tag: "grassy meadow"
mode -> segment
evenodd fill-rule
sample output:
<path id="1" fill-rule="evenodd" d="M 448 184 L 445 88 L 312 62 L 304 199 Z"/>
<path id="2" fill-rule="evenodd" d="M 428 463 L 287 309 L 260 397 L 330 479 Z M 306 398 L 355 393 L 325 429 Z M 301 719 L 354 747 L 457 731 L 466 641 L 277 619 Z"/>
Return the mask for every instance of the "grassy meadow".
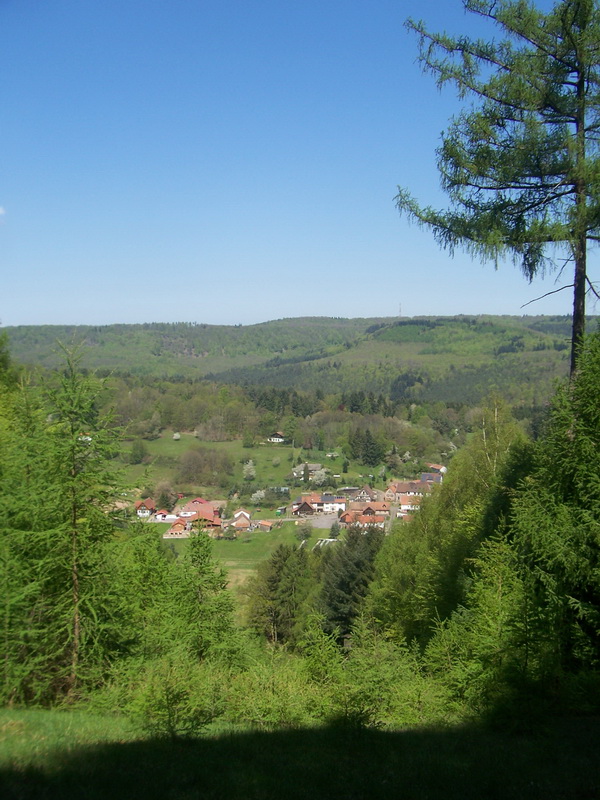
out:
<path id="1" fill-rule="evenodd" d="M 283 522 L 280 527 L 275 527 L 271 532 L 264 532 L 257 530 L 241 534 L 235 539 L 218 539 L 213 541 L 212 546 L 213 555 L 227 570 L 231 587 L 237 587 L 245 581 L 254 571 L 259 563 L 267 559 L 280 544 L 298 545 L 296 521 L 289 520 Z M 305 547 L 312 548 L 319 538 L 327 535 L 327 530 L 314 528 L 311 536 L 306 542 Z M 181 551 L 185 546 L 187 540 L 166 540 L 166 546 L 171 547 L 177 552 Z"/>
<path id="2" fill-rule="evenodd" d="M 240 439 L 220 442 L 200 442 L 192 433 L 182 432 L 178 441 L 173 439 L 173 431 L 164 430 L 158 438 L 144 442 L 149 454 L 145 463 L 123 466 L 124 478 L 130 486 L 136 486 L 141 489 L 145 482 L 176 481 L 181 455 L 191 449 L 211 449 L 227 455 L 233 463 L 233 474 L 227 478 L 231 485 L 247 486 L 253 490 L 270 486 L 290 486 L 289 475 L 299 457 L 306 458 L 306 452 L 287 445 L 257 444 L 251 448 L 245 448 Z M 350 461 L 349 472 L 342 474 L 344 458 L 340 451 L 336 458 L 327 458 L 327 451 L 312 450 L 308 457 L 309 461 L 322 464 L 334 474 L 340 474 L 344 483 L 350 485 L 362 485 L 366 482 L 372 482 L 367 473 L 369 468 Z M 226 490 L 220 492 L 214 487 L 197 486 L 198 493 L 204 492 L 206 499 L 220 499 L 226 495 Z M 243 472 L 244 463 L 251 459 L 254 463 L 257 477 L 251 482 L 244 481 Z M 276 509 L 272 508 L 264 514 L 257 514 L 258 518 L 269 518 Z M 300 493 L 303 489 L 290 487 L 291 495 Z M 127 443 L 124 448 L 126 454 L 128 450 Z"/>
<path id="3" fill-rule="evenodd" d="M 477 726 L 381 731 L 328 727 L 263 731 L 250 729 L 210 730 L 201 738 L 175 741 L 145 737 L 130 722 L 118 717 L 103 717 L 75 711 L 1 711 L 0 716 L 0 796 L 5 800 L 84 800 L 130 800 L 136 798 L 163 800 L 246 800 L 363 799 L 495 800 L 526 799 L 546 800 L 589 799 L 600 796 L 600 720 L 559 718 L 530 732 L 498 732 Z"/>

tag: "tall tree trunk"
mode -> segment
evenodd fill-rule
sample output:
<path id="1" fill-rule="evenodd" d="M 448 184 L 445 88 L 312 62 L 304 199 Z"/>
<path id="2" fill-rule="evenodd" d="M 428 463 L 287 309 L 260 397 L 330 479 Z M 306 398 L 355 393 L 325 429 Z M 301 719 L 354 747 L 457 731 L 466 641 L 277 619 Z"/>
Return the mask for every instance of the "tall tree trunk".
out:
<path id="1" fill-rule="evenodd" d="M 72 638 L 70 673 L 67 684 L 68 688 L 67 695 L 72 696 L 76 687 L 79 663 L 81 634 L 80 592 L 79 573 L 79 540 L 77 499 L 73 496 L 71 512 L 71 573 L 72 607 L 73 618 L 72 623 Z"/>
<path id="2" fill-rule="evenodd" d="M 580 236 L 575 248 L 574 300 L 573 305 L 572 338 L 570 373 L 571 379 L 574 375 L 576 370 L 578 353 L 582 342 L 585 330 L 585 305 L 586 283 L 586 245 L 585 234 Z"/>
<path id="3" fill-rule="evenodd" d="M 575 128 L 576 147 L 575 170 L 575 218 L 573 250 L 575 263 L 571 353 L 570 376 L 574 376 L 576 370 L 578 354 L 585 330 L 585 306 L 587 263 L 587 201 L 586 192 L 587 188 L 585 172 L 586 166 L 586 99 L 585 57 L 583 53 L 577 52 L 579 67 L 576 92 L 577 100 L 577 108 Z M 582 18 L 581 23 L 583 28 L 584 21 Z M 582 8 L 582 14 L 587 14 Z"/>

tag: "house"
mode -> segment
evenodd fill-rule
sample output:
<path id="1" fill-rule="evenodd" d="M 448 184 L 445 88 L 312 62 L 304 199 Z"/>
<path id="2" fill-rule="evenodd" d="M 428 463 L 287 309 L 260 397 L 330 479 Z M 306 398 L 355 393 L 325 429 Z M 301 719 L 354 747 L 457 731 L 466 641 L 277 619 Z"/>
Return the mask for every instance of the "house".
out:
<path id="1" fill-rule="evenodd" d="M 313 505 L 309 502 L 305 500 L 301 500 L 292 504 L 292 515 L 297 516 L 313 515 L 315 512 Z"/>
<path id="2" fill-rule="evenodd" d="M 175 522 L 178 518 L 176 514 L 169 512 L 165 509 L 161 509 L 154 514 L 155 521 L 160 522 Z"/>
<path id="3" fill-rule="evenodd" d="M 398 481 L 389 485 L 384 495 L 384 500 L 391 503 L 398 503 L 404 495 L 423 496 L 431 491 L 432 483 L 421 481 Z"/>
<path id="4" fill-rule="evenodd" d="M 191 524 L 190 526 L 183 520 L 179 519 L 173 523 L 166 533 L 163 534 L 163 538 L 189 538 L 191 531 Z"/>
<path id="5" fill-rule="evenodd" d="M 386 520 L 385 516 L 377 515 L 360 515 L 357 519 L 354 524 L 358 524 L 361 528 L 374 527 L 384 529 Z"/>
<path id="6" fill-rule="evenodd" d="M 443 475 L 441 473 L 433 472 L 427 473 L 422 473 L 420 478 L 421 482 L 428 483 L 434 483 L 441 484 L 443 479 Z"/>
<path id="7" fill-rule="evenodd" d="M 362 511 L 363 515 L 376 515 L 380 516 L 389 517 L 390 511 L 389 504 L 384 501 L 375 501 L 366 504 Z"/>
<path id="8" fill-rule="evenodd" d="M 363 515 L 359 509 L 346 512 L 340 516 L 340 524 L 341 524 L 347 527 L 355 525 L 364 528 L 373 526 L 383 529 L 386 521 L 386 517 L 382 515 L 371 514 Z"/>
<path id="9" fill-rule="evenodd" d="M 447 472 L 447 467 L 439 464 L 425 462 L 429 472 L 439 473 L 443 475 Z"/>
<path id="10" fill-rule="evenodd" d="M 200 497 L 198 497 L 188 502 L 179 512 L 179 516 L 184 518 L 191 517 L 197 513 L 207 514 L 211 516 L 220 515 L 220 506 L 224 504 L 220 501 L 210 502 Z"/>
<path id="11" fill-rule="evenodd" d="M 399 511 L 401 515 L 409 514 L 419 509 L 422 500 L 422 496 L 416 495 L 401 495 L 399 502 L 400 506 Z"/>
<path id="12" fill-rule="evenodd" d="M 241 508 L 235 511 L 231 519 L 221 522 L 221 527 L 224 529 L 231 529 L 242 532 L 251 530 L 254 526 L 253 522 L 251 520 L 251 514 L 246 509 Z"/>
<path id="13" fill-rule="evenodd" d="M 293 515 L 320 513 L 331 514 L 346 510 L 347 502 L 346 498 L 336 496 L 326 493 L 322 494 L 314 493 L 304 493 L 291 504 L 291 511 Z"/>
<path id="14" fill-rule="evenodd" d="M 351 497 L 352 501 L 357 502 L 369 502 L 377 500 L 377 495 L 375 491 L 368 485 L 364 485 L 361 489 L 357 490 Z"/>
<path id="15" fill-rule="evenodd" d="M 273 523 L 267 520 L 262 520 L 258 521 L 257 526 L 258 530 L 264 532 L 269 532 L 271 531 L 273 527 Z"/>
<path id="16" fill-rule="evenodd" d="M 268 437 L 267 441 L 271 443 L 277 443 L 282 444 L 286 441 L 283 433 L 278 431 L 272 434 Z"/>
<path id="17" fill-rule="evenodd" d="M 347 526 L 353 524 L 359 513 L 355 511 L 346 511 L 340 515 L 339 520 L 340 524 Z"/>
<path id="18" fill-rule="evenodd" d="M 190 524 L 195 523 L 197 526 L 202 528 L 221 527 L 221 520 L 219 516 L 211 506 L 206 507 L 208 508 L 200 508 L 191 516 L 185 518 L 187 523 Z"/>
<path id="19" fill-rule="evenodd" d="M 345 497 L 336 496 L 329 494 L 322 494 L 320 501 L 323 513 L 337 513 L 345 511 L 347 507 L 347 501 Z"/>
<path id="20" fill-rule="evenodd" d="M 147 498 L 142 500 L 136 501 L 135 506 L 135 510 L 138 517 L 142 519 L 147 519 L 153 514 L 155 510 L 155 506 L 154 502 L 151 498 Z"/>
<path id="21" fill-rule="evenodd" d="M 236 518 L 230 521 L 229 527 L 233 528 L 237 531 L 249 531 L 252 527 L 252 523 L 249 517 L 241 515 Z"/>

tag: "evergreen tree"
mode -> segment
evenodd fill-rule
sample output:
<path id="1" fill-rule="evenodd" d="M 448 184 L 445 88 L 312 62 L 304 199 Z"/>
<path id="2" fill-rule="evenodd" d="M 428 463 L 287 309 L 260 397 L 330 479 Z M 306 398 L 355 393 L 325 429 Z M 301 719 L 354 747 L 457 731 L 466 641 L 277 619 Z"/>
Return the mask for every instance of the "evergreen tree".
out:
<path id="1" fill-rule="evenodd" d="M 563 246 L 574 267 L 574 292 L 571 371 L 575 369 L 576 354 L 584 332 L 586 293 L 590 287 L 586 259 L 588 241 L 596 241 L 600 234 L 598 170 L 600 104 L 598 88 L 600 77 L 600 12 L 596 0 L 558 0 L 549 12 L 538 10 L 530 0 L 463 0 L 465 10 L 494 22 L 506 38 L 486 41 L 430 33 L 422 23 L 408 23 L 421 39 L 420 59 L 425 69 L 435 74 L 439 85 L 455 84 L 461 97 L 473 97 L 475 105 L 453 120 L 438 152 L 439 171 L 451 204 L 447 212 L 422 207 L 403 189 L 396 198 L 400 210 L 433 230 L 436 240 L 451 250 L 460 245 L 475 255 L 496 260 L 509 254 L 530 280 L 549 265 L 553 246 Z"/>
<path id="2" fill-rule="evenodd" d="M 410 523 L 400 523 L 386 540 L 376 563 L 375 579 L 369 591 L 368 605 L 374 617 L 386 628 L 402 638 L 416 638 L 425 643 L 431 634 L 433 620 L 447 618 L 464 601 L 476 569 L 475 562 L 481 543 L 496 533 L 508 518 L 515 489 L 532 468 L 530 446 L 520 429 L 504 408 L 495 401 L 482 411 L 479 430 L 453 459 L 443 483 L 431 496 L 424 499 L 419 512 Z"/>
<path id="3" fill-rule="evenodd" d="M 356 527 L 351 527 L 347 530 L 345 539 L 334 546 L 324 563 L 320 599 L 320 605 L 324 618 L 325 630 L 340 637 L 347 635 L 350 631 L 373 575 L 373 562 L 385 536 L 379 528 L 368 528 L 364 531 Z"/>
<path id="4" fill-rule="evenodd" d="M 368 466 L 377 466 L 382 460 L 384 453 L 384 449 L 377 441 L 374 437 L 369 428 L 364 431 L 364 436 L 362 450 L 362 462 Z"/>
<path id="5" fill-rule="evenodd" d="M 297 617 L 302 604 L 307 595 L 310 584 L 310 577 L 307 551 L 303 548 L 292 547 L 281 544 L 273 553 L 269 559 L 259 565 L 256 575 L 249 583 L 247 590 L 248 601 L 248 619 L 252 628 L 272 642 L 283 643 L 294 640 L 294 629 L 298 621 Z"/>
<path id="6" fill-rule="evenodd" d="M 599 671 L 600 663 L 600 405 L 598 390 L 600 383 L 600 333 L 588 337 L 581 350 L 577 374 L 571 384 L 559 390 L 553 402 L 548 427 L 540 443 L 538 468 L 518 500 L 512 532 L 524 570 L 534 579 L 532 597 L 539 611 L 539 645 L 549 660 L 548 669 L 554 677 L 583 670 Z"/>

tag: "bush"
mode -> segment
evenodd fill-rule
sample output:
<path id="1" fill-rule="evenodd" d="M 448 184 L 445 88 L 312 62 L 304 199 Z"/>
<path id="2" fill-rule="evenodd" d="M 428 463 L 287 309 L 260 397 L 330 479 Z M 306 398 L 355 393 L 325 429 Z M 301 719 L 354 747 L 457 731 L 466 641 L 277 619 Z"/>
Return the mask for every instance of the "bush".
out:
<path id="1" fill-rule="evenodd" d="M 195 737 L 201 734 L 209 724 L 223 714 L 225 708 L 222 675 L 217 673 L 207 664 L 194 663 L 186 656 L 169 656 L 147 666 L 130 704 L 132 715 L 147 732 L 154 736 L 176 739 Z"/>

